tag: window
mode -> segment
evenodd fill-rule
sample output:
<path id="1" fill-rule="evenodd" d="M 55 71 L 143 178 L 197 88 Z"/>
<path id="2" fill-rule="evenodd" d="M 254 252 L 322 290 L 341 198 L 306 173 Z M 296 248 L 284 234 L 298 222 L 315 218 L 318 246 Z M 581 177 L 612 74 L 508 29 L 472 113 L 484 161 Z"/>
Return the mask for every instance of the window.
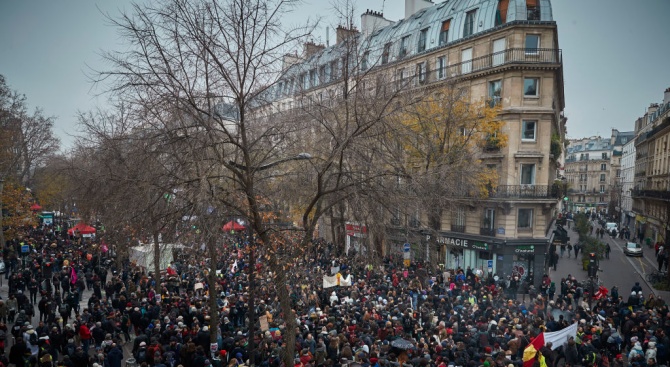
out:
<path id="1" fill-rule="evenodd" d="M 518 210 L 518 216 L 517 227 L 520 229 L 532 229 L 533 221 L 533 209 L 521 208 L 519 209 Z"/>
<path id="2" fill-rule="evenodd" d="M 534 97 L 538 96 L 538 87 L 539 79 L 537 78 L 524 78 L 524 96 L 527 97 Z"/>
<path id="3" fill-rule="evenodd" d="M 536 134 L 537 122 L 535 121 L 525 121 L 525 119 L 522 123 L 522 140 L 525 141 L 535 141 L 536 139 Z"/>
<path id="4" fill-rule="evenodd" d="M 301 74 L 299 77 L 299 82 L 300 86 L 302 89 L 306 89 L 308 88 L 308 84 L 306 79 L 306 75 L 305 74 Z"/>
<path id="5" fill-rule="evenodd" d="M 464 74 L 470 73 L 472 69 L 472 64 L 473 50 L 472 48 L 468 48 L 461 51 L 461 73 Z"/>
<path id="6" fill-rule="evenodd" d="M 526 55 L 536 55 L 538 54 L 538 50 L 540 47 L 540 35 L 534 34 L 527 34 L 525 40 L 525 51 Z"/>
<path id="7" fill-rule="evenodd" d="M 618 169 L 616 171 L 616 177 L 619 178 L 621 177 L 621 171 L 622 170 Z"/>
<path id="8" fill-rule="evenodd" d="M 493 81 L 489 82 L 489 103 L 491 107 L 493 107 L 501 103 L 501 87 L 502 85 L 501 80 L 495 80 L 497 81 Z"/>
<path id="9" fill-rule="evenodd" d="M 427 63 L 424 62 L 416 64 L 416 68 L 417 81 L 420 85 L 421 84 L 425 83 L 426 79 L 427 70 L 426 69 L 426 64 Z"/>
<path id="10" fill-rule="evenodd" d="M 365 52 L 362 57 L 361 64 L 361 71 L 364 71 L 368 69 L 368 64 L 369 52 Z"/>
<path id="11" fill-rule="evenodd" d="M 490 208 L 486 208 L 485 210 L 483 224 L 483 228 L 488 229 L 494 229 L 495 227 L 495 209 Z"/>
<path id="12" fill-rule="evenodd" d="M 316 69 L 312 69 L 309 73 L 310 85 L 312 87 L 316 87 L 318 84 L 317 77 L 317 73 Z"/>
<path id="13" fill-rule="evenodd" d="M 389 62 L 389 58 L 391 47 L 391 43 L 388 43 L 384 45 L 381 62 L 382 64 L 386 64 Z"/>
<path id="14" fill-rule="evenodd" d="M 467 37 L 473 34 L 474 32 L 475 18 L 476 14 L 476 10 L 473 10 L 466 13 L 465 23 L 464 24 L 463 37 Z"/>
<path id="15" fill-rule="evenodd" d="M 605 185 L 600 185 L 600 193 L 604 193 L 605 191 Z"/>
<path id="16" fill-rule="evenodd" d="M 534 185 L 535 183 L 535 164 L 521 164 L 521 185 Z"/>
<path id="17" fill-rule="evenodd" d="M 426 50 L 426 42 L 427 38 L 428 28 L 424 28 L 426 29 L 422 29 L 419 33 L 418 43 L 417 52 L 422 52 Z"/>
<path id="18" fill-rule="evenodd" d="M 498 5 L 496 12 L 495 22 L 495 26 L 501 25 L 506 23 L 506 19 L 508 10 L 509 0 L 499 0 Z"/>
<path id="19" fill-rule="evenodd" d="M 446 62 L 447 64 L 446 56 L 441 56 L 437 58 L 436 66 L 438 79 L 444 79 L 446 76 Z"/>
<path id="20" fill-rule="evenodd" d="M 339 79 L 340 75 L 339 65 L 338 64 L 338 60 L 335 60 L 330 63 L 330 67 L 331 71 L 330 73 L 331 81 L 333 81 Z"/>
<path id="21" fill-rule="evenodd" d="M 406 37 L 402 37 L 399 50 L 399 58 L 402 58 L 407 55 L 407 46 L 409 42 L 409 36 L 404 36 Z"/>
<path id="22" fill-rule="evenodd" d="M 457 207 L 452 213 L 452 217 L 451 226 L 452 231 L 463 232 L 465 232 L 466 218 L 465 212 L 465 208 L 461 207 Z"/>
<path id="23" fill-rule="evenodd" d="M 446 44 L 448 41 L 449 29 L 451 20 L 447 20 L 442 23 L 442 25 L 439 36 L 439 44 L 442 45 Z"/>
<path id="24" fill-rule="evenodd" d="M 319 67 L 319 79 L 321 83 L 326 83 L 329 81 L 329 77 L 327 74 L 327 69 L 325 65 L 323 65 Z"/>
<path id="25" fill-rule="evenodd" d="M 606 180 L 606 174 L 601 174 L 600 177 L 600 182 L 605 182 Z"/>
<path id="26" fill-rule="evenodd" d="M 601 164 L 601 169 L 602 171 L 606 171 L 607 169 L 607 165 L 605 164 Z"/>
<path id="27" fill-rule="evenodd" d="M 608 159 L 608 153 L 604 152 L 606 153 L 602 153 L 602 159 Z"/>
<path id="28" fill-rule="evenodd" d="M 527 20 L 540 20 L 540 9 L 538 4 L 538 0 L 526 0 L 527 14 Z"/>

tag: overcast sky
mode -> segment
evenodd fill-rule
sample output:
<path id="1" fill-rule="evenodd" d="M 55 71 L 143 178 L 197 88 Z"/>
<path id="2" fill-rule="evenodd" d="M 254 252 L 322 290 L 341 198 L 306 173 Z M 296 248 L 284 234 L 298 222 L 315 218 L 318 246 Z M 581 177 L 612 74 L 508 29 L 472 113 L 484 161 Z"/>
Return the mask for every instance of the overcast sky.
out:
<path id="1" fill-rule="evenodd" d="M 619 0 L 553 0 L 553 17 L 558 23 L 559 44 L 563 51 L 566 105 L 565 113 L 568 118 L 568 137 L 573 138 L 596 135 L 609 136 L 612 127 L 624 131 L 633 129 L 634 120 L 642 114 L 651 102 L 661 102 L 664 90 L 670 86 L 670 52 L 667 23 L 670 6 L 669 0 L 646 0 L 638 2 Z M 56 116 L 56 132 L 67 146 L 72 143 L 71 135 L 76 133 L 76 113 L 105 105 L 105 97 L 95 97 L 102 91 L 93 89 L 85 74 L 90 68 L 105 69 L 99 54 L 101 49 L 119 49 L 123 45 L 114 29 L 107 24 L 101 12 L 116 14 L 129 7 L 130 0 L 99 1 L 87 0 L 0 0 L 0 74 L 4 75 L 10 87 L 27 95 L 31 107 L 41 106 L 47 115 Z M 296 11 L 292 20 L 297 24 L 317 15 L 324 17 L 314 39 L 325 42 L 325 28 L 331 26 L 330 41 L 334 40 L 333 27 L 339 23 L 328 0 L 309 0 Z M 368 9 L 382 11 L 387 19 L 396 20 L 404 16 L 404 0 L 357 0 L 357 15 Z"/>

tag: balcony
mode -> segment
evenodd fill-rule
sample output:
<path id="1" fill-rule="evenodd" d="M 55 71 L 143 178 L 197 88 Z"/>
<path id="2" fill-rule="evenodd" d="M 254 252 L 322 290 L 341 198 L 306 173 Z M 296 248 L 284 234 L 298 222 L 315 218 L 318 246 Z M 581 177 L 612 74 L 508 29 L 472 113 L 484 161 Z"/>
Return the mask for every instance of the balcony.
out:
<path id="1" fill-rule="evenodd" d="M 401 220 L 398 218 L 393 218 L 390 220 L 390 224 L 394 226 L 400 226 L 401 224 Z"/>
<path id="2" fill-rule="evenodd" d="M 560 193 L 557 187 L 546 185 L 500 185 L 490 191 L 489 198 L 493 198 L 504 199 L 508 198 L 531 199 L 554 199 L 558 198 Z"/>
<path id="3" fill-rule="evenodd" d="M 646 176 L 646 171 L 638 171 L 640 172 L 635 172 L 634 177 L 642 177 Z"/>
<path id="4" fill-rule="evenodd" d="M 471 60 L 449 65 L 446 69 L 446 77 L 460 77 L 477 72 L 484 71 L 494 68 L 511 64 L 552 64 L 557 65 L 562 63 L 562 51 L 559 49 L 554 49 L 540 48 L 536 49 L 516 48 L 510 48 L 505 50 L 478 57 Z M 436 81 L 439 70 L 432 70 L 430 81 Z"/>
<path id="5" fill-rule="evenodd" d="M 480 228 L 480 235 L 495 237 L 496 234 L 496 230 L 493 228 Z"/>
<path id="6" fill-rule="evenodd" d="M 465 233 L 466 229 L 466 227 L 465 225 L 461 225 L 451 224 L 451 230 L 452 232 L 456 232 Z"/>
<path id="7" fill-rule="evenodd" d="M 632 198 L 648 198 L 655 199 L 666 200 L 670 201 L 670 191 L 664 190 L 632 190 Z"/>

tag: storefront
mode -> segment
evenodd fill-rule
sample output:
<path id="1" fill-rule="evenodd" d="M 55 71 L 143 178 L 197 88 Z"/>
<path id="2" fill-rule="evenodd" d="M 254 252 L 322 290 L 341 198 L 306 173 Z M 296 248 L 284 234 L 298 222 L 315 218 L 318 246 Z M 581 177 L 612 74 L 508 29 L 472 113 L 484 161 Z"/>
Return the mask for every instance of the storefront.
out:
<path id="1" fill-rule="evenodd" d="M 498 267 L 497 260 L 496 245 L 481 239 L 451 236 L 441 236 L 435 239 L 437 243 L 442 249 L 441 251 L 444 255 L 444 264 L 447 269 L 456 269 L 460 268 L 466 270 L 469 268 L 473 270 L 477 269 L 483 274 L 490 272 L 496 273 Z M 430 242 L 430 235 L 425 239 Z"/>
<path id="2" fill-rule="evenodd" d="M 531 277 L 535 286 L 538 287 L 542 277 L 542 275 L 546 273 L 547 267 L 546 261 L 549 244 L 548 239 L 538 239 L 520 240 L 507 241 L 502 247 L 499 257 L 501 265 L 498 269 L 502 270 L 496 274 L 502 277 L 513 276 L 518 277 L 521 281 Z"/>

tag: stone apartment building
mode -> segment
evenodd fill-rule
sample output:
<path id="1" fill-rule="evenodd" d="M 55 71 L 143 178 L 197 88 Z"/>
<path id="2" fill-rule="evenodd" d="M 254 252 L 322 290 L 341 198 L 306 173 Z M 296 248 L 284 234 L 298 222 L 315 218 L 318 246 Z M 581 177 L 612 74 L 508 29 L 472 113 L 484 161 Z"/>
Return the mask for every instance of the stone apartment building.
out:
<path id="1" fill-rule="evenodd" d="M 636 152 L 635 147 L 635 140 L 634 138 L 623 145 L 621 164 L 621 177 L 622 189 L 621 193 L 622 197 L 621 203 L 622 213 L 622 218 L 621 225 L 629 227 L 631 233 L 636 233 L 635 224 L 635 215 L 633 212 L 633 205 L 632 192 L 634 188 L 635 156 Z"/>
<path id="2" fill-rule="evenodd" d="M 342 83 L 344 59 L 341 52 L 350 37 L 356 37 L 360 46 L 356 72 L 366 72 L 371 81 L 378 75 L 391 75 L 409 93 L 421 93 L 425 89 L 450 84 L 466 90 L 472 100 L 486 99 L 503 107 L 499 116 L 505 123 L 504 131 L 509 137 L 508 146 L 482 150 L 478 155 L 488 166 L 498 170 L 499 184 L 483 205 L 466 206 L 445 212 L 437 238 L 427 234 L 425 213 L 399 218 L 388 217 L 388 235 L 384 253 L 401 253 L 405 242 L 410 244 L 414 258 L 433 257 L 447 268 L 472 267 L 502 275 L 516 274 L 524 278 L 530 273 L 538 274 L 534 281 L 539 281 L 546 268 L 545 257 L 552 239 L 550 229 L 561 194 L 554 184 L 562 155 L 561 149 L 565 130 L 562 55 L 559 47 L 557 25 L 553 19 L 550 0 L 452 0 L 438 3 L 422 0 L 405 0 L 405 19 L 394 21 L 385 19 L 381 13 L 368 11 L 361 16 L 361 32 L 350 27 L 337 29 L 337 44 L 327 47 L 310 44 L 302 57 L 292 56 L 287 60 L 284 77 L 274 90 L 273 108 L 279 110 L 295 108 L 315 100 L 334 97 L 333 103 L 337 103 L 337 87 Z M 365 223 L 347 223 L 347 241 L 365 241 Z"/>
<path id="3" fill-rule="evenodd" d="M 653 242 L 667 242 L 670 232 L 668 223 L 670 219 L 670 153 L 668 149 L 670 144 L 670 87 L 664 91 L 664 97 L 661 104 L 655 103 L 650 105 L 644 116 L 637 119 L 635 123 L 635 143 L 636 155 L 634 179 L 634 188 L 632 192 L 633 204 L 632 211 L 635 215 L 635 226 L 638 239 L 648 239 Z"/>
<path id="4" fill-rule="evenodd" d="M 607 213 L 609 217 L 618 222 L 622 215 L 621 202 L 623 198 L 622 193 L 623 186 L 622 171 L 623 146 L 633 140 L 634 132 L 621 132 L 613 128 L 610 138 L 596 137 L 577 139 L 570 139 L 566 154 L 565 173 L 568 185 L 568 210 L 578 212 L 593 211 Z"/>

